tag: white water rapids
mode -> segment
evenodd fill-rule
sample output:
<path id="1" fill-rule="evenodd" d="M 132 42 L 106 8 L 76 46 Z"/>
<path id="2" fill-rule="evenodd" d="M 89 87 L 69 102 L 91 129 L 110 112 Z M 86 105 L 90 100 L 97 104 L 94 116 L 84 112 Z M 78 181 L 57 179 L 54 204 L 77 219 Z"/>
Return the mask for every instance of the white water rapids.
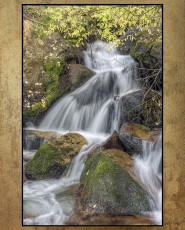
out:
<path id="1" fill-rule="evenodd" d="M 84 146 L 78 154 L 73 160 L 69 168 L 60 179 L 56 179 L 33 181 L 28 181 L 24 183 L 23 192 L 23 203 L 24 225 L 65 225 L 65 223 L 74 212 L 74 195 L 71 191 L 72 186 L 79 183 L 81 173 L 89 150 L 95 146 L 105 141 L 111 135 L 114 130 L 118 130 L 120 126 L 120 113 L 119 98 L 123 95 L 139 89 L 139 86 L 135 83 L 134 79 L 137 75 L 135 68 L 136 64 L 129 55 L 120 55 L 116 49 L 112 49 L 104 42 L 97 41 L 87 47 L 85 53 L 85 65 L 95 72 L 94 76 L 79 88 L 58 100 L 46 115 L 37 130 L 53 130 L 60 133 L 73 132 L 77 132 L 83 135 L 87 140 L 88 144 Z M 134 158 L 135 162 L 135 166 L 141 179 L 146 186 L 146 188 L 154 194 L 155 198 L 155 202 L 151 204 L 154 210 L 153 215 L 156 223 L 161 225 L 161 208 L 162 204 L 161 197 L 161 187 L 160 183 L 162 179 L 161 172 L 161 161 L 162 155 L 161 144 L 161 138 L 160 134 L 158 140 L 153 144 L 143 142 L 143 155 Z M 24 160 L 32 158 L 34 153 L 24 150 Z"/>

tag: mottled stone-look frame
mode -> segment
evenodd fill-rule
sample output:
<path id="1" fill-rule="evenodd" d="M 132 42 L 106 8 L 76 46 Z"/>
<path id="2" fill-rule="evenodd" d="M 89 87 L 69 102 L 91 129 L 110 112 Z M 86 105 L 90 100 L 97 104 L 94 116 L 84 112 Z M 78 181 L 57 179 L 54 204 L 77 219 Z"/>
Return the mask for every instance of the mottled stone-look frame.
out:
<path id="1" fill-rule="evenodd" d="M 184 0 L 105 0 L 96 0 L 92 1 L 88 0 L 69 1 L 65 0 L 43 0 L 32 0 L 27 1 L 13 0 L 2 0 L 0 6 L 0 103 L 0 182 L 0 229 L 5 230 L 20 230 L 24 228 L 31 230 L 37 229 L 44 230 L 48 230 L 52 229 L 59 230 L 71 230 L 76 228 L 80 230 L 85 230 L 91 228 L 95 230 L 100 229 L 104 230 L 109 229 L 122 229 L 126 230 L 132 228 L 146 230 L 164 229 L 165 230 L 181 230 L 185 229 L 185 176 L 185 169 L 184 164 L 185 160 L 184 131 L 185 126 L 183 120 L 185 112 L 184 99 L 185 77 L 185 25 L 185 4 Z M 23 227 L 22 224 L 22 4 L 114 4 L 163 4 L 164 14 L 164 38 L 164 73 L 163 81 L 164 85 L 163 112 L 164 129 L 163 155 L 164 153 L 163 173 L 164 178 L 163 189 L 163 226 L 125 226 L 115 227 L 109 226 L 85 227 L 81 226 L 77 227 L 70 227 L 64 226 L 54 227 L 50 226 L 46 227 Z"/>

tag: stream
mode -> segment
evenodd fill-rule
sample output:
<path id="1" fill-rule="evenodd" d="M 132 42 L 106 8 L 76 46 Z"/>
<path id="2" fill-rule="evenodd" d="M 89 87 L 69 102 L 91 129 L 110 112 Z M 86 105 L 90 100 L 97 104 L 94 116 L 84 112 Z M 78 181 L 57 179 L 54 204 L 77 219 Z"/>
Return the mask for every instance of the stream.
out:
<path id="1" fill-rule="evenodd" d="M 140 90 L 140 86 L 136 82 L 137 73 L 135 69 L 136 64 L 130 55 L 120 55 L 116 49 L 101 41 L 96 41 L 94 44 L 88 45 L 87 49 L 84 53 L 85 63 L 87 67 L 94 71 L 95 75 L 82 86 L 65 96 L 60 98 L 51 108 L 37 128 L 29 127 L 26 129 L 34 129 L 42 131 L 54 131 L 60 134 L 64 134 L 70 132 L 75 132 L 80 134 L 85 137 L 87 143 L 76 156 L 69 167 L 59 179 L 53 179 L 33 181 L 26 181 L 23 186 L 23 221 L 24 225 L 64 225 L 74 213 L 75 198 L 74 194 L 75 190 L 79 183 L 81 174 L 89 151 L 97 145 L 104 143 L 114 130 L 119 130 L 120 126 L 120 97 L 134 91 Z M 143 154 L 140 156 L 133 156 L 134 164 L 140 178 L 146 188 L 152 195 L 154 200 L 151 204 L 153 212 L 148 214 L 152 220 L 154 224 L 161 225 L 162 220 L 162 135 L 160 131 L 155 142 L 151 143 L 147 141 L 143 141 Z M 29 150 L 28 148 L 23 151 L 24 164 L 34 156 L 36 150 Z"/>

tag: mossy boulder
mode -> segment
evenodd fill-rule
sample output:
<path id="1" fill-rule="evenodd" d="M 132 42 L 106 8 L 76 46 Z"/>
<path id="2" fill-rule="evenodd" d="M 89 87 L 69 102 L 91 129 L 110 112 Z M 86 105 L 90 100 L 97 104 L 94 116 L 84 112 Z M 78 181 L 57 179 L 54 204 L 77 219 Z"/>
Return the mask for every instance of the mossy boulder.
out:
<path id="1" fill-rule="evenodd" d="M 25 175 L 27 179 L 35 180 L 36 179 L 58 178 L 60 177 L 71 162 L 74 156 L 81 150 L 82 146 L 86 144 L 86 141 L 84 137 L 79 134 L 75 133 L 69 133 L 55 139 L 51 139 L 40 146 L 33 158 L 25 167 Z"/>
<path id="2" fill-rule="evenodd" d="M 80 211 L 86 211 L 92 213 L 106 214 L 115 215 L 129 215 L 140 214 L 144 212 L 150 211 L 150 206 L 146 191 L 142 187 L 139 183 L 136 175 L 133 169 L 133 164 L 132 160 L 128 154 L 120 150 L 110 149 L 98 153 L 88 159 L 86 163 L 80 179 L 79 196 L 78 202 L 79 202 Z"/>
<path id="3" fill-rule="evenodd" d="M 153 133 L 151 129 L 145 126 L 139 124 L 133 123 L 124 123 L 119 131 L 119 138 L 123 146 L 124 151 L 132 155 L 133 154 L 141 154 L 142 152 L 142 141 L 145 140 L 149 141 L 153 141 Z"/>

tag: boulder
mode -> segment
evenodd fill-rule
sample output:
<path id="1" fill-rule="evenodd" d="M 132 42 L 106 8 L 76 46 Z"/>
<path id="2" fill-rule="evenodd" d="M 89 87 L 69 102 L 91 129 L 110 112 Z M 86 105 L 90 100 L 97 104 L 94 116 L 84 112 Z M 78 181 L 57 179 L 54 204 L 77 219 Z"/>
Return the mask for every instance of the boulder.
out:
<path id="1" fill-rule="evenodd" d="M 27 179 L 35 180 L 36 179 L 59 178 L 70 164 L 74 156 L 81 150 L 82 146 L 86 144 L 86 141 L 84 137 L 79 134 L 75 133 L 69 133 L 55 139 L 51 139 L 40 146 L 40 147 L 35 154 L 33 158 L 29 163 L 25 165 L 25 175 Z"/>
<path id="2" fill-rule="evenodd" d="M 74 89 L 82 85 L 94 75 L 94 73 L 88 68 L 84 65 L 80 64 L 70 64 L 69 67 L 69 71 L 68 73 L 71 84 L 72 85 L 72 89 Z"/>
<path id="3" fill-rule="evenodd" d="M 152 128 L 161 127 L 162 123 L 162 98 L 156 91 L 152 90 L 149 92 L 143 89 L 142 89 L 123 95 L 119 100 L 119 104 L 121 116 L 120 117 L 120 124 L 122 124 L 126 122 L 133 122 L 147 126 L 151 127 Z"/>
<path id="4" fill-rule="evenodd" d="M 60 75 L 59 79 L 60 87 L 59 85 L 60 94 L 63 95 L 67 93 L 72 90 L 76 89 L 77 88 L 83 84 L 91 78 L 94 74 L 90 69 L 85 66 L 81 64 L 70 63 L 69 65 L 68 63 L 68 69 L 66 73 L 67 74 L 64 74 Z"/>
<path id="5" fill-rule="evenodd" d="M 88 159 L 90 158 L 97 153 L 101 151 L 107 150 L 109 149 L 113 149 L 122 150 L 124 149 L 122 144 L 119 138 L 119 136 L 117 132 L 118 131 L 114 131 L 110 137 L 102 144 L 102 143 L 97 145 L 92 148 L 91 149 L 88 153 Z"/>
<path id="6" fill-rule="evenodd" d="M 121 128 L 119 132 L 119 138 L 123 146 L 124 151 L 125 151 L 129 154 L 133 155 L 134 154 L 142 154 L 142 141 L 144 140 L 153 141 L 153 138 L 151 130 L 147 127 L 139 124 L 131 123 L 124 123 Z"/>
<path id="7" fill-rule="evenodd" d="M 120 142 L 119 136 L 117 132 L 118 131 L 114 131 L 113 133 L 100 148 L 102 149 L 100 150 L 114 149 L 123 150 L 123 146 L 121 140 Z"/>
<path id="8" fill-rule="evenodd" d="M 35 150 L 39 148 L 44 142 L 50 139 L 55 138 L 58 134 L 54 132 L 48 131 L 43 131 L 33 130 L 23 129 L 23 148 L 27 150 Z"/>
<path id="9" fill-rule="evenodd" d="M 151 210 L 148 198 L 148 194 L 146 192 L 142 187 L 133 169 L 133 164 L 132 160 L 128 154 L 120 150 L 113 149 L 109 149 L 98 153 L 88 159 L 86 163 L 80 179 L 80 184 L 78 192 L 78 206 L 79 212 L 84 211 L 88 213 L 106 214 L 113 215 L 129 215 L 140 214 Z"/>

